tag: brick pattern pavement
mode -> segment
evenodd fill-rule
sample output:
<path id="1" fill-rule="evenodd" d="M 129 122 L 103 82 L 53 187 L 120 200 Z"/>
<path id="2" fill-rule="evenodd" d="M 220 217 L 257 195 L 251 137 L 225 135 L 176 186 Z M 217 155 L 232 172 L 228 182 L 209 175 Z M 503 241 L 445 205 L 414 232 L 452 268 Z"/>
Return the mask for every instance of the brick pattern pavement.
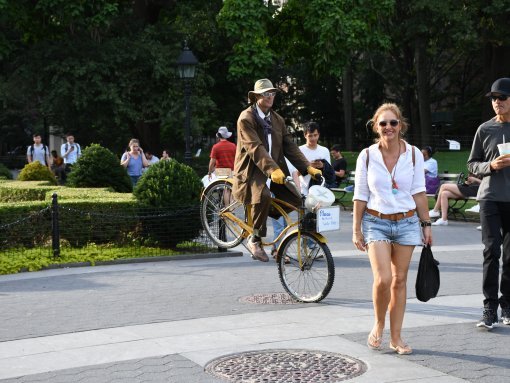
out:
<path id="1" fill-rule="evenodd" d="M 413 354 L 405 356 L 396 356 L 471 382 L 481 383 L 510 382 L 510 345 L 508 341 L 510 337 L 510 326 L 500 325 L 491 331 L 482 330 L 475 327 L 475 322 L 469 323 L 426 327 L 422 328 L 403 329 L 402 335 L 405 340 L 414 350 Z M 349 334 L 342 337 L 365 345 L 368 332 L 366 333 Z M 394 354 L 387 346 L 389 339 L 389 332 L 385 331 L 383 338 L 383 353 Z M 506 344 L 507 348 L 494 347 L 498 344 Z"/>
<path id="2" fill-rule="evenodd" d="M 220 383 L 224 381 L 215 378 L 205 372 L 202 367 L 179 355 L 174 354 L 165 356 L 98 365 L 93 366 L 69 369 L 8 379 L 0 380 L 1 383 L 40 383 L 44 382 L 59 383 L 68 383 L 72 382 L 89 383 L 210 383 Z"/>

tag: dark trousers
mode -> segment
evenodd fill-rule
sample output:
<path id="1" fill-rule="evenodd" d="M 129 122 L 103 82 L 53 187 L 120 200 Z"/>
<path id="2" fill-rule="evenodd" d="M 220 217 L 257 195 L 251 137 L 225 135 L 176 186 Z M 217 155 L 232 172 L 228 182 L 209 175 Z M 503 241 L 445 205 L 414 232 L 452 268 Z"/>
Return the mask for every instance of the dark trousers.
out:
<path id="1" fill-rule="evenodd" d="M 482 241 L 484 245 L 483 255 L 484 259 L 483 264 L 483 281 L 484 307 L 497 310 L 499 304 L 503 309 L 510 308 L 510 202 L 502 202 L 482 200 L 480 203 L 480 216 L 482 228 Z M 503 245 L 501 282 L 499 282 L 499 260 L 501 256 L 501 247 Z M 498 287 L 501 293 L 501 296 L 498 301 Z"/>
<path id="2" fill-rule="evenodd" d="M 266 187 L 263 190 L 260 203 L 252 205 L 254 235 L 260 237 L 266 236 L 267 226 L 266 227 L 267 218 L 270 213 L 271 207 L 271 193 L 273 193 L 275 197 L 297 207 L 301 206 L 301 197 L 284 185 L 281 185 L 271 182 L 270 189 Z M 289 209 L 283 209 L 288 212 Z"/>

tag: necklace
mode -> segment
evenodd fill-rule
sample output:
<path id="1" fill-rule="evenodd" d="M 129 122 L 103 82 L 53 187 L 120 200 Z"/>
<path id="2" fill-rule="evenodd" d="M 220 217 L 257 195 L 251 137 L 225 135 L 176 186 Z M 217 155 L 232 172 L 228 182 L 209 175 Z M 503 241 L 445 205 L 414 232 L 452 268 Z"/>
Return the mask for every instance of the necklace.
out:
<path id="1" fill-rule="evenodd" d="M 392 192 L 394 195 L 398 193 L 398 185 L 395 180 L 396 169 L 398 164 L 398 158 L 393 170 L 393 174 L 391 176 L 392 188 Z"/>
<path id="2" fill-rule="evenodd" d="M 398 162 L 400 155 L 400 148 L 401 150 L 400 141 L 399 143 L 399 149 L 395 164 L 391 173 L 390 173 L 392 192 L 392 194 L 396 195 L 398 192 L 399 188 L 397 183 L 396 182 L 395 178 Z M 386 163 L 386 160 L 383 161 Z"/>

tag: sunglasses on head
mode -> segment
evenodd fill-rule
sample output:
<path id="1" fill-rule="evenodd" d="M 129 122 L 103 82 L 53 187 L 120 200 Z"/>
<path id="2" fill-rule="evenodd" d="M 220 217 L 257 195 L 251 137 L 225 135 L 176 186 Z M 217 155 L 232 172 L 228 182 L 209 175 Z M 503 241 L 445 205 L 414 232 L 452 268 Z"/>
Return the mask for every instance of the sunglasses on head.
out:
<path id="1" fill-rule="evenodd" d="M 496 95 L 492 95 L 489 97 L 493 100 L 492 101 L 500 100 L 498 101 L 506 101 L 508 98 L 508 96 L 504 95 L 494 96 Z"/>
<path id="2" fill-rule="evenodd" d="M 262 96 L 265 97 L 271 97 L 275 96 L 276 92 L 274 91 L 269 91 L 261 93 Z"/>
<path id="3" fill-rule="evenodd" d="M 390 126 L 395 127 L 399 124 L 399 120 L 398 120 L 393 119 L 389 121 L 383 120 L 379 121 L 378 125 L 382 127 L 386 127 L 386 126 L 389 122 Z"/>

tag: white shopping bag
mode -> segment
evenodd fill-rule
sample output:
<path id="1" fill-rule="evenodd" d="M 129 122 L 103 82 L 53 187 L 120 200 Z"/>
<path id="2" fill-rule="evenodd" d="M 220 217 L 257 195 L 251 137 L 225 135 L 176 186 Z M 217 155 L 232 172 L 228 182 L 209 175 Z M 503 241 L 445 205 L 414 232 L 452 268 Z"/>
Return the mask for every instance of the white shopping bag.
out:
<path id="1" fill-rule="evenodd" d="M 212 173 L 209 179 L 209 175 L 205 175 L 201 180 L 205 188 L 212 182 L 216 180 L 217 178 L 215 174 L 216 173 Z"/>

